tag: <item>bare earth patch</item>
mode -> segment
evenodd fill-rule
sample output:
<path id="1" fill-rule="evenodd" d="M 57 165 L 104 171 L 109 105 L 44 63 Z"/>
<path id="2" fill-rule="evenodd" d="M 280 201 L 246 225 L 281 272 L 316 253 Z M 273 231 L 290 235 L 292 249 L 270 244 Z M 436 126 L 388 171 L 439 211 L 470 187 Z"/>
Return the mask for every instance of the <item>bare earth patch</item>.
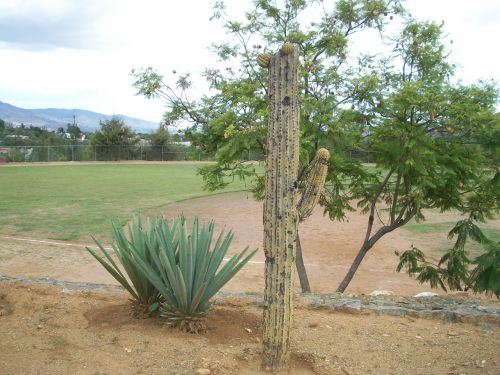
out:
<path id="1" fill-rule="evenodd" d="M 9 314 L 0 314 L 0 374 L 7 375 L 49 374 L 54 375 L 77 374 L 146 374 L 150 375 L 179 374 L 259 374 L 261 346 L 261 309 L 237 298 L 227 300 L 214 306 L 209 315 L 207 333 L 198 335 L 187 334 L 171 328 L 157 319 L 136 319 L 126 296 L 100 292 L 66 294 L 54 287 L 16 284 L 3 281 L 0 285 L 0 306 Z M 500 370 L 498 355 L 500 340 L 498 326 L 481 323 L 446 323 L 439 320 L 417 319 L 405 317 L 380 316 L 313 310 L 298 305 L 293 332 L 291 370 L 287 373 L 296 375 L 317 374 L 498 374 Z"/>

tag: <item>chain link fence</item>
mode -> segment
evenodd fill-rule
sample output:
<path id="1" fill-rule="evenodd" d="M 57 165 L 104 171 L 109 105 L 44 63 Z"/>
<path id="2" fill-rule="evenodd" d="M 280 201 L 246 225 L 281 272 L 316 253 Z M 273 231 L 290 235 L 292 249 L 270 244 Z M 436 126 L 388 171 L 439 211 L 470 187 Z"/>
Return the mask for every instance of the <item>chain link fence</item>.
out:
<path id="1" fill-rule="evenodd" d="M 211 157 L 194 148 L 188 148 L 177 150 L 169 146 L 111 145 L 93 146 L 95 145 L 57 145 L 55 146 L 0 146 L 0 162 L 61 162 L 76 161 L 80 162 L 103 161 L 141 161 L 213 161 Z M 263 156 L 259 153 L 250 151 L 245 151 L 240 158 L 243 160 L 263 160 Z"/>
<path id="2" fill-rule="evenodd" d="M 92 161 L 114 161 L 135 160 L 158 161 L 197 160 L 195 161 L 209 160 L 209 158 L 196 150 L 173 150 L 165 146 L 138 146 L 108 145 L 104 146 L 82 145 L 58 145 L 56 146 L 8 146 L 0 147 L 0 158 L 7 162 L 58 162 L 77 161 L 81 162 Z"/>
<path id="3" fill-rule="evenodd" d="M 193 147 L 187 147 L 181 149 L 169 146 L 131 145 L 104 145 L 100 146 L 88 145 L 56 145 L 54 146 L 0 146 L 0 163 L 23 162 L 61 162 L 76 161 L 80 162 L 121 161 L 214 161 L 213 157 L 203 153 Z M 365 163 L 375 163 L 375 155 L 373 152 L 357 150 L 347 150 L 346 153 L 349 158 L 353 160 L 359 160 Z M 253 150 L 247 151 L 242 153 L 239 160 L 252 161 L 263 161 L 265 158 L 261 151 Z"/>

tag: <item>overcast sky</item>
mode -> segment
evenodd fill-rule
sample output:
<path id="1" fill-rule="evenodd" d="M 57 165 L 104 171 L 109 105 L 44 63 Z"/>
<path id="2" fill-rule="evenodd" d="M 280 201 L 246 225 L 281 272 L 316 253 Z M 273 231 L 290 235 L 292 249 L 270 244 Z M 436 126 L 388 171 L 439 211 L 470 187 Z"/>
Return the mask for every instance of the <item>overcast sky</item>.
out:
<path id="1" fill-rule="evenodd" d="M 134 68 L 151 66 L 168 76 L 173 69 L 179 72 L 192 71 L 196 78 L 205 67 L 216 63 L 207 48 L 213 42 L 226 40 L 218 23 L 209 21 L 213 1 L 200 0 L 0 0 L 0 100 L 24 108 L 81 108 L 108 114 L 122 114 L 159 122 L 164 109 L 162 102 L 135 96 L 130 71 Z M 458 64 L 457 76 L 468 84 L 481 79 L 493 79 L 500 82 L 498 40 L 500 36 L 500 0 L 407 0 L 405 4 L 415 18 L 445 22 L 445 30 L 453 41 L 451 60 Z M 227 0 L 229 12 L 236 12 L 250 8 L 251 0 Z"/>

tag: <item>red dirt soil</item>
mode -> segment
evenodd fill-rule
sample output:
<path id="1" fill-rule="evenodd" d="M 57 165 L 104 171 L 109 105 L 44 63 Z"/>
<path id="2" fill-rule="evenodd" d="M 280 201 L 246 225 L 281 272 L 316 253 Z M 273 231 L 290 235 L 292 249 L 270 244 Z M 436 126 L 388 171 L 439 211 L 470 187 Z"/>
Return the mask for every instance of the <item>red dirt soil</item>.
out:
<path id="1" fill-rule="evenodd" d="M 205 334 L 193 335 L 170 328 L 158 319 L 140 319 L 133 317 L 131 305 L 125 296 L 99 292 L 67 294 L 56 288 L 0 282 L 0 375 L 172 375 L 176 374 L 197 375 L 254 375 L 264 373 L 259 369 L 262 346 L 260 339 L 262 310 L 240 299 L 225 300 L 213 307 L 208 314 L 208 330 Z M 403 375 L 454 374 L 500 374 L 500 362 L 498 355 L 500 337 L 497 325 L 462 323 L 447 323 L 437 320 L 345 313 L 307 309 L 300 305 L 294 310 L 295 321 L 292 333 L 290 375 L 337 375 L 394 374 Z"/>

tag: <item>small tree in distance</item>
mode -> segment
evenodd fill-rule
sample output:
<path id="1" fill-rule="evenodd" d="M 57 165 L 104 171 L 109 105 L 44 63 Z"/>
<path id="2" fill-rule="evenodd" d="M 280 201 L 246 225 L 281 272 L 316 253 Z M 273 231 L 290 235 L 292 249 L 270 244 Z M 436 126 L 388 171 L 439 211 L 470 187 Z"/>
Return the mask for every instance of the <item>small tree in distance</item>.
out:
<path id="1" fill-rule="evenodd" d="M 151 144 L 154 146 L 165 146 L 169 144 L 171 140 L 171 137 L 168 131 L 168 127 L 166 125 L 162 124 L 161 124 L 156 131 L 151 134 Z"/>
<path id="2" fill-rule="evenodd" d="M 96 147 L 96 153 L 101 157 L 105 156 L 115 160 L 122 159 L 128 159 L 129 152 L 133 152 L 133 150 L 126 146 L 131 146 L 136 145 L 139 141 L 139 139 L 131 127 L 127 126 L 122 119 L 116 116 L 114 116 L 107 120 L 100 121 L 100 129 L 93 133 L 90 139 L 90 143 Z"/>
<path id="3" fill-rule="evenodd" d="M 100 121 L 100 129 L 93 134 L 91 138 L 91 143 L 94 145 L 133 145 L 138 143 L 138 138 L 132 128 L 126 125 L 122 119 L 116 116 L 114 116 L 107 120 Z"/>

